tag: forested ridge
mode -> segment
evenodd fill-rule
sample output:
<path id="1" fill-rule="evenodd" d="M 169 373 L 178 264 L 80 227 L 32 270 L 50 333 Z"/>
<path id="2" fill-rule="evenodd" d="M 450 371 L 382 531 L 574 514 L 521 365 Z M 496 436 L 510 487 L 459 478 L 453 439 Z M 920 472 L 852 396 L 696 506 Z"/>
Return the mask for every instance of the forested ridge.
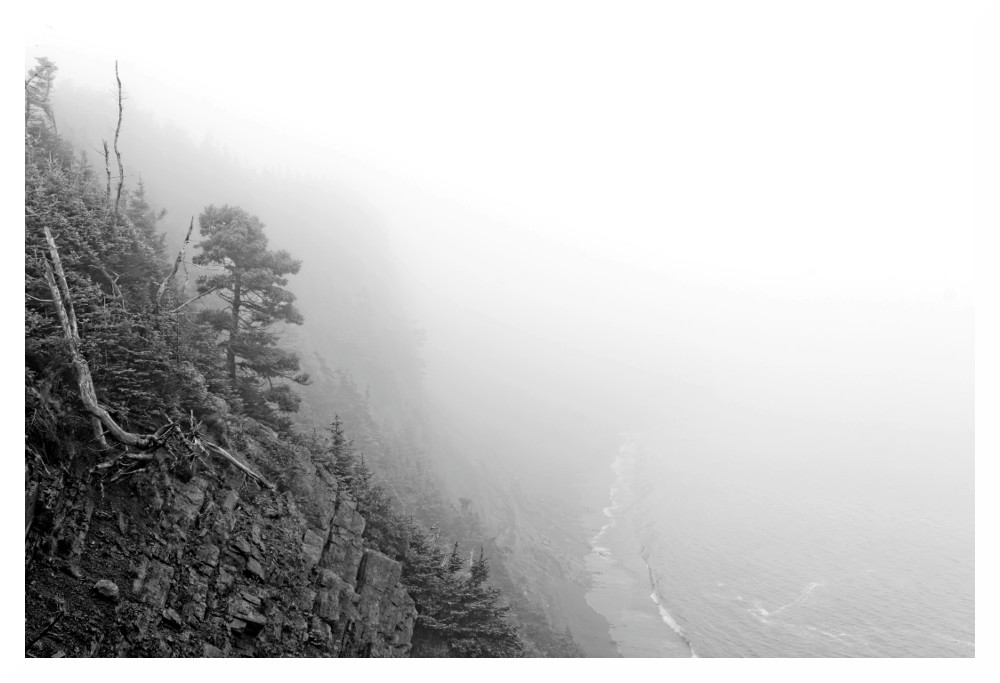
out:
<path id="1" fill-rule="evenodd" d="M 398 434 L 385 434 L 367 395 L 345 369 L 332 369 L 323 355 L 303 359 L 288 341 L 305 318 L 297 307 L 294 278 L 303 263 L 297 254 L 270 248 L 267 225 L 242 207 L 205 200 L 177 253 L 169 252 L 159 226 L 166 212 L 151 205 L 148 189 L 136 173 L 126 174 L 120 142 L 127 129 L 119 80 L 117 126 L 96 160 L 61 137 L 52 100 L 58 67 L 41 58 L 25 79 L 25 318 L 26 656 L 572 656 L 580 653 L 568 635 L 555 633 L 531 604 L 512 608 L 514 585 L 491 568 L 489 540 L 476 532 L 475 518 L 444 503 L 419 461 L 392 462 L 403 447 Z M 405 476 L 386 477 L 377 467 L 407 468 Z M 303 403 L 322 387 L 324 397 Z M 309 410 L 313 429 L 299 417 Z"/>

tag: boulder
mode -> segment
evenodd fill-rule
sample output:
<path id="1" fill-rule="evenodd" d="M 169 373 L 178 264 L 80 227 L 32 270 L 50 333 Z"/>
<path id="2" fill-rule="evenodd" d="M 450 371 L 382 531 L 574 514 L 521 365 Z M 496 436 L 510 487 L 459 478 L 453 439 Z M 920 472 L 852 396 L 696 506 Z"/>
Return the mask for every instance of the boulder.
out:
<path id="1" fill-rule="evenodd" d="M 259 561 L 253 558 L 247 559 L 246 573 L 257 577 L 262 581 L 266 581 L 266 573 Z"/>
<path id="2" fill-rule="evenodd" d="M 113 582 L 107 579 L 103 579 L 96 582 L 93 588 L 99 595 L 108 600 L 117 600 L 120 593 L 118 586 Z"/>

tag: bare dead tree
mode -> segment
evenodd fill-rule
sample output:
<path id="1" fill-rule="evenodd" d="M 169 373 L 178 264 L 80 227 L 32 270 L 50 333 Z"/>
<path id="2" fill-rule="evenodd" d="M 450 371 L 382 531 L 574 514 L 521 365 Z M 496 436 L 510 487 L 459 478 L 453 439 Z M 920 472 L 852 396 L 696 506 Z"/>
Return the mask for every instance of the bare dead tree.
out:
<path id="1" fill-rule="evenodd" d="M 122 93 L 122 87 L 119 75 L 118 64 L 116 59 L 115 66 L 115 71 L 117 87 L 118 117 L 113 146 L 117 160 L 118 168 L 118 182 L 114 208 L 114 215 L 117 220 L 119 213 L 119 206 L 123 188 L 124 180 L 124 171 L 120 152 L 118 146 L 120 132 L 123 114 Z"/>
<path id="2" fill-rule="evenodd" d="M 110 206 L 111 182 L 111 175 L 108 142 L 106 140 L 102 140 L 105 165 L 107 180 L 106 189 L 105 204 L 106 208 Z"/>

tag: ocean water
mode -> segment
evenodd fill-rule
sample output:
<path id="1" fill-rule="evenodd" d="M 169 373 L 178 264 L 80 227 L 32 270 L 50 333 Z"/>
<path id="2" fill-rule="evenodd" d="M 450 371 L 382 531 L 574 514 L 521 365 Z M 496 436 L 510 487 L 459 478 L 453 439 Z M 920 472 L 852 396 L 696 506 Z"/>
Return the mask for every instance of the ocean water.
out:
<path id="1" fill-rule="evenodd" d="M 713 431 L 680 421 L 640 434 L 626 435 L 608 474 L 609 494 L 602 526 L 594 536 L 587 564 L 593 578 L 587 602 L 607 619 L 620 654 L 631 657 L 974 657 L 974 471 L 972 435 L 905 431 L 878 424 L 863 426 L 811 420 L 793 423 L 763 414 L 726 415 L 726 429 Z"/>
<path id="2" fill-rule="evenodd" d="M 661 603 L 654 588 L 654 578 L 636 531 L 635 504 L 637 493 L 635 486 L 636 444 L 626 442 L 612 465 L 612 483 L 602 525 L 591 541 L 592 551 L 586 559 L 586 566 L 592 577 L 592 586 L 586 597 L 591 607 L 606 618 L 610 626 L 610 636 L 622 657 L 694 657 L 691 646 L 679 626 Z"/>

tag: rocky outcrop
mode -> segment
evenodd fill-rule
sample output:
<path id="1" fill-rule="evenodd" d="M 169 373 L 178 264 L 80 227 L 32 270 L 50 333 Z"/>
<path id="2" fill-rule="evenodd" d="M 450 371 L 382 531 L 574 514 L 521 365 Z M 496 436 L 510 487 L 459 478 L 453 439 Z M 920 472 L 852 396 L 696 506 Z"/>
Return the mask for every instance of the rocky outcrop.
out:
<path id="1" fill-rule="evenodd" d="M 401 564 L 363 545 L 364 520 L 323 463 L 315 463 L 306 449 L 282 443 L 273 432 L 247 419 L 229 425 L 234 449 L 279 486 L 275 491 L 263 489 L 225 461 L 178 463 L 176 456 L 161 451 L 145 470 L 111 483 L 98 480 L 79 456 L 75 462 L 76 475 L 63 475 L 63 491 L 46 510 L 32 510 L 36 522 L 28 537 L 33 547 L 26 572 L 27 640 L 49 628 L 27 651 L 30 656 L 361 656 L 407 657 L 416 613 L 413 601 L 400 584 Z"/>

